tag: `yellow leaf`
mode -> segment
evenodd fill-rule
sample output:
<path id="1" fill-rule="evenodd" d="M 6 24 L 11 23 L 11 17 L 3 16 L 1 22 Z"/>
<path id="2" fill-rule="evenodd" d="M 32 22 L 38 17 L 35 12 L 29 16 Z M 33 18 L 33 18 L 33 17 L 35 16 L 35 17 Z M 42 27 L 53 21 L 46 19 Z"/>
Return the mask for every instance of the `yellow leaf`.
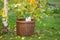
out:
<path id="1" fill-rule="evenodd" d="M 29 4 L 31 5 L 32 4 L 36 4 L 36 0 L 29 0 Z"/>
<path id="2" fill-rule="evenodd" d="M 22 37 L 22 40 L 26 39 L 24 38 L 26 37 Z"/>
<path id="3" fill-rule="evenodd" d="M 7 14 L 5 10 L 3 8 L 2 17 L 7 17 Z"/>
<path id="4" fill-rule="evenodd" d="M 14 0 L 15 3 L 20 3 L 20 0 Z"/>

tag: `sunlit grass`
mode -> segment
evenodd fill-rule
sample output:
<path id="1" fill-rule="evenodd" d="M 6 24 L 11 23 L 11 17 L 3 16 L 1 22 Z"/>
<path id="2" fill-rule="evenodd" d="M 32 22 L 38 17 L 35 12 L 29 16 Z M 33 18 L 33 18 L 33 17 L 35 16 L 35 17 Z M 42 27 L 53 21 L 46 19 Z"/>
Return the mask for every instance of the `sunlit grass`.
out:
<path id="1" fill-rule="evenodd" d="M 41 21 L 36 21 L 35 28 L 35 34 L 31 36 L 27 36 L 23 37 L 19 36 L 16 35 L 16 19 L 15 14 L 9 14 L 8 18 L 9 28 L 8 26 L 9 30 L 8 33 L 4 34 L 1 34 L 1 32 L 0 33 L 0 39 L 3 40 L 60 40 L 59 36 L 60 38 L 60 14 L 55 14 L 47 16 L 49 17 L 44 17 L 39 20 Z M 2 29 L 1 22 L 1 16 L 0 18 L 0 27 L 1 25 L 0 29 L 0 32 L 1 31 L 1 27 Z"/>

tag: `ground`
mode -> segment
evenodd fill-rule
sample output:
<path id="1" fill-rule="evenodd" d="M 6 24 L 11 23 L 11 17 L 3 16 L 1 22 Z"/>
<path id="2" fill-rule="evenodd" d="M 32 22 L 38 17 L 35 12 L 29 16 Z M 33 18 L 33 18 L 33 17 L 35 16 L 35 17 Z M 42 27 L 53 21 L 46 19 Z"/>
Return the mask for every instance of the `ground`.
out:
<path id="1" fill-rule="evenodd" d="M 60 40 L 59 36 L 60 38 L 60 14 L 58 12 L 57 14 L 49 15 L 48 17 L 44 16 L 44 17 L 40 19 L 40 23 L 38 20 L 35 24 L 36 25 L 35 28 L 35 34 L 31 36 L 27 36 L 23 37 L 24 39 L 25 40 Z M 0 18 L 0 40 L 21 40 L 22 39 L 23 40 L 21 36 L 17 36 L 16 33 L 16 27 L 15 29 L 16 25 L 14 24 L 16 24 L 15 20 L 16 22 L 15 17 L 16 18 L 14 14 L 13 15 L 9 14 L 8 18 L 9 22 L 8 20 L 9 26 L 8 27 L 9 31 L 5 34 L 3 33 L 2 35 L 1 28 L 2 28 L 1 23 L 1 15 Z M 12 18 L 13 16 L 14 18 Z"/>

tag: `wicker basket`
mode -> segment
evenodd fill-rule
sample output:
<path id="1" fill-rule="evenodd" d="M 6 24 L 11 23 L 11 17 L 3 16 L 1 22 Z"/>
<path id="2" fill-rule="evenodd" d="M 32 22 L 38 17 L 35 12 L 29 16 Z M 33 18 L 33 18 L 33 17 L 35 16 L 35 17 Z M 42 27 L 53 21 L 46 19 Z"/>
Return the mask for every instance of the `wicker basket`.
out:
<path id="1" fill-rule="evenodd" d="M 33 21 L 29 22 L 26 22 L 25 19 L 17 19 L 16 24 L 16 29 L 17 35 L 25 36 L 26 35 L 33 35 L 34 33 L 34 29 L 35 23 L 34 19 L 30 19 Z"/>

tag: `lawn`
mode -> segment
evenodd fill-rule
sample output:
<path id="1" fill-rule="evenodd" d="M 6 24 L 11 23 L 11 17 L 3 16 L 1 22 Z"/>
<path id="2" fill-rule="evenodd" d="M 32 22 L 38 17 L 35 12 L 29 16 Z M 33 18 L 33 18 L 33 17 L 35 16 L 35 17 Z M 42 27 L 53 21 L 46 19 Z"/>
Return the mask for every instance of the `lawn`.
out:
<path id="1" fill-rule="evenodd" d="M 14 13 L 10 14 L 8 16 L 8 22 L 9 24 L 8 29 L 9 29 L 8 33 L 4 34 L 2 34 L 1 29 L 2 28 L 1 23 L 1 15 L 0 18 L 0 40 L 23 40 L 24 37 L 24 40 L 60 40 L 59 36 L 60 38 L 60 14 L 55 14 L 47 16 L 49 17 L 44 16 L 44 17 L 39 20 L 41 21 L 36 21 L 35 26 L 36 24 L 35 29 L 35 34 L 31 36 L 27 36 L 23 37 L 19 36 L 16 35 L 16 27 L 15 29 L 16 25 L 16 21 L 15 23 L 16 19 L 15 14 Z M 13 18 L 12 19 L 12 17 L 13 17 Z"/>
<path id="2" fill-rule="evenodd" d="M 34 35 L 21 37 L 22 36 L 17 36 L 16 31 L 16 16 L 13 12 L 9 12 L 8 17 L 8 25 L 9 23 L 8 28 L 9 29 L 7 33 L 2 33 L 1 29 L 2 31 L 2 16 L 0 16 L 0 40 L 60 40 L 60 13 L 56 13 L 51 15 L 45 15 L 43 14 L 40 19 L 40 20 L 35 22 L 35 31 Z M 51 0 L 52 2 L 54 1 L 52 0 Z M 60 1 L 60 0 L 59 0 L 56 2 Z M 55 1 L 56 1 L 57 0 L 55 0 Z"/>

